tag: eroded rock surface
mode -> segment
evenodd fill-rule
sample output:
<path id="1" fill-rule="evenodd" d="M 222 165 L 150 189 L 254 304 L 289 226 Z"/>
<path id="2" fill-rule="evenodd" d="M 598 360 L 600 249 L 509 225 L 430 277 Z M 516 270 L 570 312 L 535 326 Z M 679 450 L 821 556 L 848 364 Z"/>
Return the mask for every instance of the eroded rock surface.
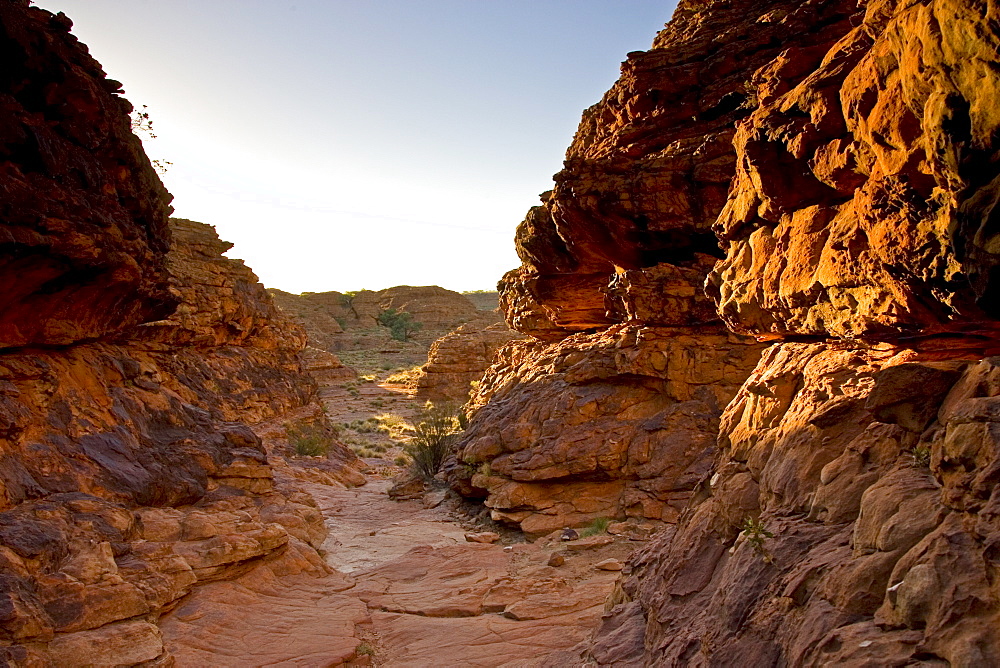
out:
<path id="1" fill-rule="evenodd" d="M 277 314 L 254 275 L 240 263 L 214 254 L 225 249 L 209 226 L 179 220 L 167 264 L 172 288 L 181 304 L 174 318 L 141 326 L 111 342 L 93 342 L 45 352 L 21 350 L 0 356 L 4 387 L 2 409 L 6 420 L 2 502 L 4 593 L 11 607 L 4 624 L 9 645 L 2 650 L 8 661 L 71 665 L 133 663 L 166 657 L 155 625 L 159 616 L 200 582 L 230 578 L 268 555 L 285 551 L 293 541 L 315 552 L 327 533 L 312 499 L 276 479 L 267 446 L 246 422 L 275 418 L 309 402 L 316 387 L 301 372 L 297 356 L 305 337 Z"/>
<path id="2" fill-rule="evenodd" d="M 1000 656 L 997 640 L 996 479 L 998 448 L 994 435 L 997 359 L 996 323 L 988 300 L 996 257 L 989 248 L 996 119 L 978 100 L 996 84 L 996 26 L 967 2 L 864 2 L 845 30 L 832 26 L 812 32 L 810 44 L 786 50 L 752 74 L 749 115 L 736 125 L 737 169 L 728 201 L 715 226 L 728 251 L 709 279 L 722 316 L 734 331 L 785 341 L 770 347 L 722 415 L 716 459 L 678 522 L 630 561 L 633 572 L 623 583 L 624 600 L 605 618 L 588 655 L 600 665 L 992 665 Z M 698 22 L 730 11 L 734 3 L 690 4 L 658 39 L 683 37 Z M 807 3 L 772 16 L 786 26 Z M 854 11 L 853 3 L 826 3 L 827 11 Z"/>
<path id="3" fill-rule="evenodd" d="M 167 219 L 169 198 L 130 128 L 131 105 L 120 96 L 120 83 L 107 79 L 100 66 L 69 32 L 70 20 L 28 7 L 27 1 L 16 0 L 0 6 L 0 37 L 4 50 L 3 102 L 0 106 L 0 174 L 0 242 L 5 250 L 0 269 L 0 348 L 33 345 L 64 345 L 113 333 L 169 312 L 173 306 L 166 288 L 165 257 L 168 245 Z"/>
<path id="4" fill-rule="evenodd" d="M 1000 120 L 988 102 L 999 79 L 992 73 L 999 39 L 975 2 L 892 2 L 881 0 L 866 3 L 863 22 L 837 41 L 835 33 L 806 49 L 790 50 L 754 74 L 754 111 L 740 126 L 734 143 L 741 157 L 729 201 L 716 226 L 728 253 L 711 278 L 725 320 L 736 331 L 781 335 L 800 334 L 885 338 L 941 332 L 982 332 L 995 337 L 997 245 L 991 223 L 996 196 L 993 170 L 994 134 Z"/>
<path id="5" fill-rule="evenodd" d="M 476 317 L 479 313 L 476 304 L 462 294 L 436 286 L 398 286 L 378 291 L 364 290 L 347 294 L 335 292 L 292 294 L 274 289 L 269 290 L 278 305 L 292 319 L 307 331 L 312 346 L 329 351 L 358 348 L 358 343 L 352 333 L 377 328 L 379 315 L 389 309 L 409 313 L 422 328 L 413 335 L 426 345 L 459 325 Z"/>
<path id="6" fill-rule="evenodd" d="M 481 494 L 497 520 L 517 523 L 526 533 L 538 535 L 566 526 L 581 526 L 599 517 L 634 517 L 673 521 L 686 504 L 694 485 L 709 469 L 721 408 L 728 403 L 759 354 L 759 348 L 712 328 L 652 328 L 621 324 L 598 335 L 574 335 L 557 344 L 528 340 L 508 344 L 484 377 L 474 398 L 475 416 L 465 434 L 453 476 Z"/>
<path id="7" fill-rule="evenodd" d="M 513 344 L 486 377 L 476 413 L 453 472 L 457 490 L 483 496 L 499 518 L 535 530 L 584 522 L 597 516 L 635 516 L 673 521 L 687 502 L 698 474 L 706 470 L 721 411 L 752 369 L 762 348 L 755 340 L 730 334 L 702 286 L 722 252 L 711 227 L 726 203 L 726 192 L 736 169 L 736 123 L 749 115 L 749 76 L 798 40 L 811 43 L 816 33 L 842 34 L 850 29 L 853 11 L 836 3 L 808 3 L 793 11 L 787 2 L 716 4 L 707 12 L 698 3 L 682 4 L 672 25 L 658 36 L 651 51 L 630 53 L 619 80 L 598 104 L 586 111 L 552 191 L 542 194 L 542 205 L 531 209 L 517 230 L 516 245 L 522 264 L 500 282 L 500 301 L 510 327 L 544 343 Z M 472 480 L 480 467 L 488 475 Z"/>
<path id="8" fill-rule="evenodd" d="M 327 519 L 331 531 L 325 544 L 327 565 L 307 558 L 309 554 L 293 547 L 264 566 L 232 580 L 208 584 L 170 613 L 162 626 L 165 643 L 181 665 L 327 665 L 364 660 L 387 666 L 465 665 L 472 666 L 539 666 L 566 659 L 599 620 L 605 600 L 614 588 L 616 573 L 595 567 L 600 562 L 621 559 L 636 545 L 624 537 L 594 536 L 565 544 L 556 537 L 511 545 L 470 543 L 445 506 L 429 508 L 419 500 L 396 502 L 385 496 L 390 481 L 375 475 L 367 486 L 351 489 L 306 485 Z M 553 555 L 561 556 L 558 565 L 551 565 Z"/>
<path id="9" fill-rule="evenodd" d="M 0 6 L 0 43 L 6 56 L 0 177 L 5 194 L 0 219 L 0 266 L 4 287 L 0 310 L 0 658 L 5 665 L 169 665 L 157 621 L 200 583 L 231 578 L 290 550 L 315 555 L 327 532 L 313 499 L 287 484 L 296 477 L 274 469 L 269 460 L 281 455 L 272 439 L 262 440 L 249 425 L 307 407 L 316 385 L 302 371 L 298 355 L 306 336 L 279 314 L 249 268 L 220 254 L 229 248 L 208 225 L 168 218 L 167 195 L 130 131 L 129 104 L 69 31 L 70 21 L 16 0 Z M 341 464 L 350 467 L 356 458 L 344 449 Z"/>
<path id="10" fill-rule="evenodd" d="M 507 342 L 523 337 L 519 333 L 513 332 L 503 323 L 501 315 L 496 311 L 485 311 L 478 314 L 474 319 L 432 343 L 428 355 L 427 361 L 421 368 L 416 380 L 417 398 L 434 402 L 450 402 L 460 405 L 468 401 L 472 383 L 481 379 L 485 371 L 492 363 L 497 351 Z"/>

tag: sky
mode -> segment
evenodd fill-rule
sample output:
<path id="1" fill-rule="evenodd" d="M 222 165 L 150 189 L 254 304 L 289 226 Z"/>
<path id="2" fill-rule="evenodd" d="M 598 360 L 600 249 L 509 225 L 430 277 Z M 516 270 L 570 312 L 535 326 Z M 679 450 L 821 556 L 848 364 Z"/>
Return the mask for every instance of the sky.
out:
<path id="1" fill-rule="evenodd" d="M 66 13 L 74 22 L 73 33 L 84 42 L 111 78 L 124 83 L 125 97 L 149 112 L 156 138 L 143 137 L 149 157 L 172 163 L 161 178 L 174 197 L 175 215 L 215 225 L 221 237 L 236 245 L 227 255 L 245 260 L 265 285 L 294 293 L 385 288 L 396 285 L 438 285 L 454 290 L 492 290 L 504 272 L 519 265 L 513 239 L 517 224 L 551 185 L 584 109 L 597 102 L 617 78 L 626 52 L 647 49 L 674 9 L 674 0 L 35 0 L 38 7 Z"/>

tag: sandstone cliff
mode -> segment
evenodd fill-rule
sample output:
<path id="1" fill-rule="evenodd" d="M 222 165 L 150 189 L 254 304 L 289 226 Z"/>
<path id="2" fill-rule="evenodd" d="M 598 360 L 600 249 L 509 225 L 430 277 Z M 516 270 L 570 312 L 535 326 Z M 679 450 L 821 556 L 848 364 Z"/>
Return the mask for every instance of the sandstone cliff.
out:
<path id="1" fill-rule="evenodd" d="M 427 361 L 421 368 L 416 380 L 416 396 L 423 401 L 448 402 L 461 405 L 468 401 L 472 383 L 480 380 L 487 368 L 491 365 L 498 350 L 506 343 L 523 336 L 512 331 L 503 323 L 501 315 L 496 311 L 482 311 L 470 321 L 432 343 L 428 354 Z"/>
<path id="2" fill-rule="evenodd" d="M 555 516 L 580 519 L 593 512 L 652 513 L 629 509 L 632 488 L 674 511 L 660 516 L 677 522 L 631 560 L 622 588 L 587 654 L 600 665 L 991 665 L 1000 660 L 997 525 L 997 326 L 994 296 L 998 258 L 993 227 L 998 119 L 993 103 L 1000 39 L 991 5 L 954 0 L 787 2 L 684 1 L 648 52 L 629 54 L 620 81 L 584 118 L 555 187 L 517 230 L 522 266 L 501 282 L 501 298 L 512 326 L 539 340 L 508 347 L 482 384 L 479 408 L 459 455 L 472 465 L 487 462 L 471 480 L 498 516 L 543 531 Z M 750 372 L 758 348 L 726 335 L 713 318 L 714 309 L 732 333 L 774 343 Z M 646 354 L 648 340 L 688 362 L 664 365 L 662 355 Z M 706 274 L 711 304 L 697 288 Z"/>
<path id="3" fill-rule="evenodd" d="M 500 301 L 511 327 L 537 340 L 511 345 L 482 381 L 477 413 L 462 443 L 459 489 L 477 488 L 498 519 L 515 522 L 532 534 L 609 515 L 674 521 L 688 501 L 717 436 L 721 413 L 754 367 L 763 347 L 754 339 L 729 332 L 702 286 L 722 253 L 713 230 L 738 164 L 734 143 L 737 122 L 751 114 L 750 75 L 799 42 L 813 46 L 817 35 L 842 35 L 848 31 L 857 11 L 834 3 L 806 3 L 791 13 L 786 2 L 702 6 L 698 3 L 682 4 L 674 23 L 658 36 L 652 50 L 629 54 L 620 79 L 598 104 L 586 111 L 554 186 L 518 227 L 515 244 L 523 264 L 500 282 Z"/>
<path id="4" fill-rule="evenodd" d="M 269 448 L 247 423 L 278 418 L 293 408 L 303 412 L 315 388 L 301 372 L 298 356 L 306 337 L 279 314 L 253 274 L 241 262 L 220 257 L 227 247 L 209 226 L 180 220 L 168 223 L 169 199 L 129 128 L 129 105 L 69 31 L 71 22 L 17 0 L 0 4 L 0 39 L 5 61 L 0 169 L 3 294 L 0 310 L 0 645 L 0 662 L 10 665 L 168 664 L 156 620 L 199 582 L 222 578 L 278 553 L 297 555 L 302 568 L 324 570 L 315 552 L 327 531 L 309 496 L 288 494 L 268 462 Z"/>
<path id="5" fill-rule="evenodd" d="M 364 290 L 353 293 L 327 292 L 295 295 L 274 289 L 268 290 L 280 308 L 295 322 L 305 329 L 309 337 L 310 345 L 328 351 L 351 350 L 365 345 L 354 334 L 379 328 L 378 315 L 389 309 L 408 312 L 422 327 L 413 337 L 426 345 L 461 324 L 475 317 L 478 312 L 476 305 L 463 295 L 437 286 L 397 286 L 378 291 Z"/>
<path id="6" fill-rule="evenodd" d="M 990 243 L 998 117 L 982 100 L 1000 83 L 995 73 L 1000 35 L 975 2 L 865 2 L 848 32 L 823 30 L 808 48 L 788 50 L 753 74 L 752 114 L 739 123 L 735 141 L 738 168 L 727 203 L 715 226 L 728 251 L 709 279 L 722 316 L 734 330 L 772 339 L 817 338 L 817 343 L 781 343 L 770 349 L 723 415 L 714 470 L 675 530 L 636 558 L 619 607 L 602 632 L 593 654 L 602 663 L 677 662 L 787 664 L 991 665 L 1000 658 L 996 545 L 998 450 L 991 408 L 996 399 L 996 322 L 992 303 L 997 257 Z"/>

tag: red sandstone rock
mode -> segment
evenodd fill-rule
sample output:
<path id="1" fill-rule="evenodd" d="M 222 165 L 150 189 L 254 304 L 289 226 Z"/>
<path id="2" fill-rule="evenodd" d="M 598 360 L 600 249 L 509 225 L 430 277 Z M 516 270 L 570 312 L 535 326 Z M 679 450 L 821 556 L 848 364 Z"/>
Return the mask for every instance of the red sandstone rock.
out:
<path id="1" fill-rule="evenodd" d="M 540 535 L 565 526 L 581 526 L 598 517 L 638 517 L 672 521 L 678 516 L 695 484 L 707 470 L 718 427 L 718 413 L 731 397 L 760 352 L 760 347 L 716 331 L 618 326 L 598 336 L 574 335 L 555 345 L 526 341 L 506 345 L 482 381 L 472 404 L 477 409 L 459 447 L 458 458 L 467 465 L 451 470 L 455 478 L 471 478 L 472 486 L 485 490 L 494 519 L 515 522 L 530 535 Z"/>
<path id="2" fill-rule="evenodd" d="M 410 313 L 422 327 L 415 336 L 427 344 L 460 324 L 472 319 L 479 313 L 475 304 L 463 295 L 437 286 L 397 286 L 378 291 L 363 290 L 356 293 L 346 294 L 336 292 L 292 294 L 273 289 L 269 290 L 278 305 L 295 322 L 306 329 L 312 346 L 329 351 L 351 348 L 353 344 L 346 333 L 357 330 L 368 330 L 379 327 L 378 316 L 388 309 Z"/>
<path id="3" fill-rule="evenodd" d="M 988 302 L 994 257 L 987 249 L 990 189 L 969 167 L 984 168 L 997 125 L 992 113 L 973 111 L 995 76 L 981 74 L 978 53 L 995 62 L 997 35 L 963 2 L 870 3 L 852 31 L 821 30 L 810 45 L 786 50 L 751 79 L 756 108 L 736 133 L 737 174 L 717 228 L 729 248 L 710 279 L 726 323 L 736 330 L 766 336 L 866 337 L 871 342 L 784 343 L 769 350 L 723 414 L 716 463 L 677 525 L 631 559 L 633 573 L 624 583 L 625 602 L 612 609 L 589 652 L 597 664 L 638 665 L 685 663 L 823 665 L 907 664 L 990 665 L 1000 657 L 995 631 L 1000 615 L 988 554 L 997 531 L 992 509 L 997 451 L 994 434 L 996 327 Z M 941 339 L 932 336 L 945 330 L 987 335 Z M 728 11 L 711 3 L 700 12 Z M 678 29 L 693 16 L 679 13 Z"/>
<path id="4" fill-rule="evenodd" d="M 5 251 L 0 270 L 0 348 L 30 345 L 63 345 L 120 331 L 169 312 L 173 303 L 167 291 L 164 262 L 169 240 L 167 224 L 169 198 L 130 128 L 131 105 L 121 95 L 120 83 L 107 79 L 103 70 L 69 32 L 70 20 L 29 6 L 27 0 L 13 0 L 0 7 L 0 41 L 3 47 L 7 87 L 0 110 L 0 236 Z"/>
<path id="5" fill-rule="evenodd" d="M 494 311 L 481 313 L 473 320 L 434 342 L 431 346 L 426 364 L 422 366 L 416 381 L 417 397 L 425 401 L 464 403 L 468 400 L 472 382 L 479 380 L 492 362 L 497 350 L 507 342 L 522 337 L 518 333 L 510 331 L 502 322 L 500 314 Z"/>
<path id="6" fill-rule="evenodd" d="M 757 110 L 740 125 L 735 144 L 742 157 L 731 196 L 716 228 L 728 246 L 727 258 L 712 275 L 722 314 L 736 331 L 775 335 L 802 334 L 881 338 L 947 331 L 993 331 L 996 252 L 988 222 L 993 185 L 982 175 L 999 118 L 980 102 L 997 83 L 982 63 L 995 60 L 998 36 L 991 30 L 981 31 L 979 13 L 963 2 L 878 3 L 870 2 L 864 22 L 835 45 L 830 42 L 785 54 L 755 75 Z"/>
<path id="7" fill-rule="evenodd" d="M 178 219 L 170 236 L 166 195 L 129 128 L 128 105 L 77 41 L 66 33 L 69 21 L 15 0 L 0 7 L 0 40 L 11 59 L 4 108 L 9 132 L 0 139 L 0 180 L 6 193 L 0 264 L 5 289 L 0 308 L 0 440 L 0 599 L 6 612 L 0 616 L 0 661 L 20 665 L 167 665 L 170 661 L 154 621 L 201 582 L 234 577 L 297 540 L 314 553 L 327 531 L 312 499 L 294 492 L 269 466 L 266 446 L 246 423 L 273 418 L 309 402 L 315 390 L 297 359 L 306 337 L 279 314 L 253 274 L 241 262 L 220 256 L 228 247 L 209 226 Z"/>

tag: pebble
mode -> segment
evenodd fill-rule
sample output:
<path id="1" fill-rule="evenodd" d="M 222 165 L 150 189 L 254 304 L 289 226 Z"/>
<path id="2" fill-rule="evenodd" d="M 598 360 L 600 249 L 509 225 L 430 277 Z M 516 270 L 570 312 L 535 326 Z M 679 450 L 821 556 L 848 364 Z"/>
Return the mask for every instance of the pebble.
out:
<path id="1" fill-rule="evenodd" d="M 465 540 L 468 542 L 491 544 L 497 542 L 500 538 L 499 534 L 492 532 L 481 532 L 477 533 L 468 533 L 464 534 Z"/>
<path id="2" fill-rule="evenodd" d="M 623 568 L 623 564 L 615 558 L 610 558 L 594 564 L 596 569 L 608 571 L 621 571 Z"/>

